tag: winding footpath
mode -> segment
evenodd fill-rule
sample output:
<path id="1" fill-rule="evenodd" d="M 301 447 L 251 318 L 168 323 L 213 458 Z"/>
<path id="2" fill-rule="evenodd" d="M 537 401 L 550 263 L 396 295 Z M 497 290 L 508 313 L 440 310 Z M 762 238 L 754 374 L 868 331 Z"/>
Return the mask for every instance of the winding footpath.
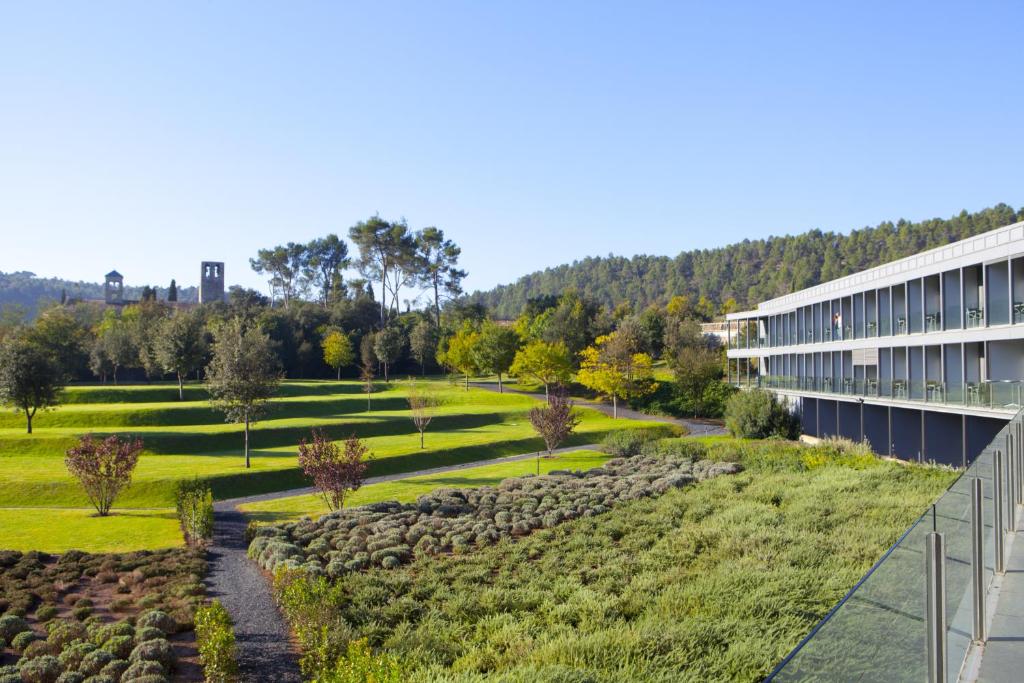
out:
<path id="1" fill-rule="evenodd" d="M 273 597 L 269 582 L 255 563 L 248 559 L 244 533 L 249 519 L 237 507 L 242 504 L 314 493 L 312 486 L 219 501 L 214 504 L 214 534 L 208 553 L 209 571 L 205 581 L 209 595 L 220 600 L 234 621 L 241 682 L 272 681 L 284 683 L 298 683 L 301 679 L 296 648 L 291 641 L 290 631 Z M 373 484 L 420 476 L 440 474 L 470 468 L 516 461 L 537 457 L 537 452 L 522 454 L 434 468 L 368 478 L 364 483 Z M 725 429 L 713 423 L 649 415 L 623 407 L 617 412 L 624 418 L 662 422 L 686 427 L 692 435 L 725 434 Z M 611 406 L 587 400 L 575 400 L 576 404 L 611 414 Z M 596 443 L 555 449 L 554 454 L 597 448 Z M 506 391 L 544 399 L 543 394 L 506 389 Z M 497 392 L 497 386 L 481 383 L 474 386 Z"/>

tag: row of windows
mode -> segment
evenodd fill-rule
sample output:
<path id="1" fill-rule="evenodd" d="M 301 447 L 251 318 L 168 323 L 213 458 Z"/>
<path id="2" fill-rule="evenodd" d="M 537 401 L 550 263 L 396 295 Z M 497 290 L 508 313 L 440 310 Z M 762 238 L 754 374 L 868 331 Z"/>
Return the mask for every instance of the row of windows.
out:
<path id="1" fill-rule="evenodd" d="M 982 327 L 1024 322 L 1024 256 L 965 267 L 910 280 L 901 284 L 867 291 L 802 307 L 789 313 L 732 321 L 729 337 L 733 348 L 765 348 L 896 335 Z"/>
<path id="2" fill-rule="evenodd" d="M 1022 397 L 1024 370 L 1024 340 L 1001 340 L 987 342 L 882 348 L 870 352 L 846 351 L 783 354 L 760 359 L 730 359 L 729 378 L 739 385 L 757 385 L 765 388 L 981 406 L 1016 410 L 1024 405 Z"/>

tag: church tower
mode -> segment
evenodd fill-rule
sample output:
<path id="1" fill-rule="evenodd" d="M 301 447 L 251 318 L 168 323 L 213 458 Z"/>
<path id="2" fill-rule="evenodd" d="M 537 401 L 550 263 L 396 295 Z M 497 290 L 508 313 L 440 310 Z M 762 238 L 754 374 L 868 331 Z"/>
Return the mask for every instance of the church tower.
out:
<path id="1" fill-rule="evenodd" d="M 224 262 L 202 262 L 201 269 L 201 277 L 199 295 L 199 303 L 219 302 L 223 302 L 225 297 L 224 278 Z"/>
<path id="2" fill-rule="evenodd" d="M 124 303 L 123 276 L 115 270 L 114 270 L 105 275 L 104 292 L 104 296 L 106 304 L 119 305 Z"/>

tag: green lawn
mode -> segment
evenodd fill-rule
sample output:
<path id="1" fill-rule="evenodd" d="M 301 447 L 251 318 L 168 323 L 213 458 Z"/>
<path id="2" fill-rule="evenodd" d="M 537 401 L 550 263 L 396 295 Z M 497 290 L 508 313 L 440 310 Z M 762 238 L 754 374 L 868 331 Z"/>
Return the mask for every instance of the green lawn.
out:
<path id="1" fill-rule="evenodd" d="M 0 508 L 0 548 L 24 551 L 34 550 L 57 553 L 73 549 L 94 553 L 160 549 L 180 545 L 183 539 L 173 508 L 149 509 L 116 509 L 106 518 L 97 516 L 93 508 Z"/>
<path id="2" fill-rule="evenodd" d="M 251 435 L 252 469 L 244 469 L 241 426 L 224 422 L 222 414 L 211 408 L 202 386 L 188 385 L 184 401 L 178 402 L 176 384 L 69 387 L 62 407 L 36 416 L 34 434 L 26 434 L 19 414 L 0 412 L 0 508 L 31 508 L 45 529 L 49 515 L 73 537 L 76 529 L 89 531 L 110 520 L 74 521 L 86 518 L 58 514 L 61 508 L 84 509 L 89 503 L 64 466 L 64 452 L 82 433 L 132 435 L 144 439 L 145 447 L 131 486 L 120 495 L 114 510 L 171 507 L 175 482 L 195 475 L 209 479 L 217 499 L 298 488 L 308 484 L 296 465 L 296 443 L 316 426 L 338 440 L 355 433 L 367 443 L 373 455 L 368 476 L 407 472 L 537 451 L 543 446 L 529 424 L 528 411 L 537 401 L 517 394 L 499 394 L 481 389 L 467 391 L 446 381 L 431 381 L 441 403 L 426 435 L 426 448 L 421 450 L 401 383 L 381 384 L 372 395 L 370 412 L 359 381 L 285 381 L 263 420 L 255 425 Z M 582 422 L 567 446 L 599 442 L 607 432 L 625 427 L 660 428 L 654 423 L 611 419 L 594 410 L 580 409 Z M 122 543 L 95 546 L 96 551 L 129 549 L 138 537 L 143 547 L 162 547 L 173 529 L 157 534 L 161 518 L 144 515 L 128 518 L 153 533 L 108 535 L 129 539 Z M 0 524 L 0 548 L 22 547 L 37 531 L 16 531 L 11 523 Z"/>
<path id="3" fill-rule="evenodd" d="M 556 469 L 585 470 L 601 465 L 611 457 L 603 452 L 588 450 L 580 450 L 553 456 L 487 465 L 438 474 L 419 476 L 364 486 L 346 499 L 346 508 L 386 500 L 395 500 L 401 502 L 412 502 L 419 496 L 440 487 L 468 488 L 498 484 L 504 479 L 538 472 L 538 463 L 541 475 Z M 254 518 L 265 522 L 281 523 L 305 516 L 317 517 L 329 511 L 320 495 L 303 495 L 242 505 L 238 508 Z"/>

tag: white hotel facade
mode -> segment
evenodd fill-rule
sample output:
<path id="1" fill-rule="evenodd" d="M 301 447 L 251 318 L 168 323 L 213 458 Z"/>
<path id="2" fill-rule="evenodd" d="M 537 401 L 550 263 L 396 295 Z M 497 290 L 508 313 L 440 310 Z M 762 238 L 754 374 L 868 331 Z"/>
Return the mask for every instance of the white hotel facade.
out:
<path id="1" fill-rule="evenodd" d="M 876 452 L 909 460 L 933 461 L 962 466 L 974 459 L 1024 403 L 1024 221 L 761 303 L 756 310 L 728 314 L 728 379 L 739 386 L 761 386 L 786 397 L 799 416 L 804 433 L 818 437 L 839 436 L 868 441 Z"/>

